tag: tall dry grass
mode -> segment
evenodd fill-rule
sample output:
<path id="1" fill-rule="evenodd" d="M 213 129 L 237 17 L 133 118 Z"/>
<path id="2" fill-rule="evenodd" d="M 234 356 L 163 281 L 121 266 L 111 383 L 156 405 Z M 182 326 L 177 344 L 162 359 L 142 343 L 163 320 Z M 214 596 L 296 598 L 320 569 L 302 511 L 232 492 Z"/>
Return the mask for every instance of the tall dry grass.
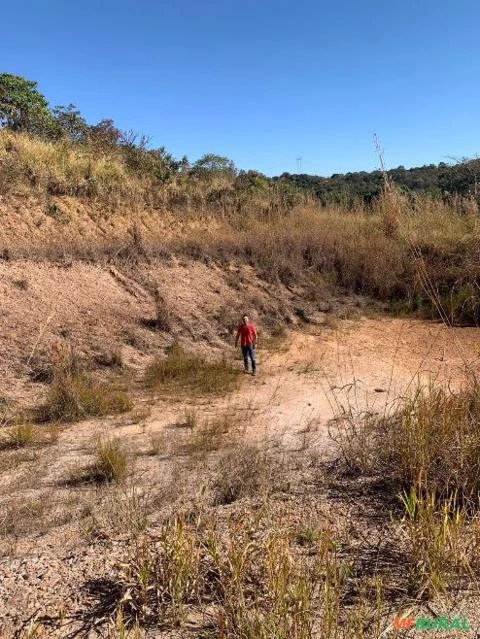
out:
<path id="1" fill-rule="evenodd" d="M 456 504 L 469 505 L 476 509 L 480 493 L 480 389 L 473 381 L 470 386 L 461 391 L 455 393 L 436 387 L 420 388 L 409 398 L 402 401 L 394 413 L 386 416 L 369 416 L 363 419 L 357 419 L 352 415 L 345 414 L 343 419 L 337 421 L 335 436 L 345 461 L 352 470 L 367 473 L 379 473 L 395 481 L 399 491 L 421 487 L 422 491 L 448 500 L 454 494 Z"/>
<path id="2" fill-rule="evenodd" d="M 2 129 L 0 133 L 0 189 L 3 193 L 18 190 L 22 192 L 109 199 L 113 198 L 130 201 L 142 196 L 142 185 L 128 174 L 124 165 L 115 154 L 98 153 L 87 147 L 75 147 L 66 143 L 48 142 L 32 136 L 16 134 Z"/>
<path id="3" fill-rule="evenodd" d="M 453 588 L 463 588 L 478 584 L 480 566 L 477 559 L 480 539 L 480 391 L 474 378 L 463 390 L 456 392 L 435 387 L 420 388 L 409 398 L 403 399 L 392 413 L 381 416 L 369 414 L 363 417 L 347 410 L 336 420 L 331 432 L 339 447 L 340 456 L 350 473 L 380 479 L 384 494 L 395 501 L 403 511 L 403 516 L 398 520 L 398 509 L 393 521 L 398 541 L 403 550 L 408 568 L 407 588 L 411 594 L 420 599 L 449 596 Z"/>
<path id="4" fill-rule="evenodd" d="M 189 521 L 179 516 L 165 523 L 157 536 L 147 535 L 134 546 L 128 558 L 120 565 L 118 578 L 120 587 L 119 611 L 126 625 L 138 623 L 144 628 L 184 628 L 189 614 L 196 613 L 200 631 L 209 629 L 213 636 L 235 639 L 312 639 L 316 637 L 352 639 L 362 635 L 368 627 L 372 637 L 379 637 L 382 624 L 381 613 L 381 584 L 377 583 L 377 606 L 367 602 L 366 591 L 372 602 L 371 584 L 364 589 L 356 605 L 347 607 L 349 567 L 339 556 L 337 542 L 327 530 L 320 533 L 313 543 L 314 552 L 295 544 L 295 539 L 288 527 L 279 527 L 275 530 L 267 530 L 261 513 L 245 512 L 232 520 L 226 531 L 219 530 L 213 519 Z"/>
<path id="5" fill-rule="evenodd" d="M 83 370 L 81 364 L 72 349 L 65 347 L 60 347 L 53 352 L 52 376 L 44 401 L 38 408 L 36 412 L 37 419 L 42 422 L 72 422 L 91 417 L 95 417 L 109 414 L 127 412 L 133 408 L 133 403 L 129 393 L 116 382 L 112 381 L 108 382 L 98 380 Z"/>
<path id="6" fill-rule="evenodd" d="M 347 292 L 361 294 L 385 303 L 398 312 L 416 312 L 428 317 L 438 317 L 438 312 L 425 285 L 426 278 L 450 320 L 475 324 L 479 318 L 479 299 L 477 282 L 480 276 L 480 245 L 478 239 L 478 221 L 475 215 L 456 213 L 445 205 L 423 198 L 417 210 L 405 208 L 399 217 L 395 234 L 385 233 L 383 214 L 376 212 L 359 212 L 341 211 L 335 208 L 323 210 L 310 206 L 268 219 L 244 217 L 240 220 L 225 220 L 208 228 L 202 234 L 185 232 L 181 239 L 171 240 L 172 251 L 200 259 L 207 256 L 223 262 L 238 261 L 250 263 L 268 282 L 281 282 L 290 286 L 315 282 L 320 274 L 326 284 Z"/>
<path id="7" fill-rule="evenodd" d="M 425 196 L 401 194 L 389 181 L 380 197 L 368 208 L 360 202 L 354 209 L 335 204 L 324 208 L 308 194 L 293 190 L 281 181 L 272 182 L 256 177 L 215 174 L 202 176 L 186 171 L 178 171 L 165 180 L 147 172 L 133 172 L 119 149 L 99 150 L 90 146 L 47 142 L 29 136 L 1 130 L 0 135 L 0 194 L 20 192 L 34 194 L 47 202 L 45 213 L 63 225 L 69 225 L 68 244 L 62 243 L 61 254 L 88 259 L 100 258 L 105 254 L 111 259 L 126 254 L 126 240 L 105 241 L 97 246 L 85 241 L 76 225 L 75 212 L 67 210 L 71 203 L 57 207 L 52 197 L 73 196 L 92 203 L 100 215 L 115 216 L 117 210 L 129 210 L 133 229 L 150 216 L 165 215 L 165 232 L 155 234 L 158 217 L 144 228 L 141 253 L 135 252 L 136 261 L 170 253 L 187 255 L 195 259 L 212 259 L 222 262 L 235 260 L 252 264 L 268 282 L 282 282 L 288 286 L 316 282 L 320 273 L 327 286 L 367 296 L 385 303 L 396 312 L 415 312 L 431 317 L 438 317 L 437 305 L 443 306 L 449 322 L 477 323 L 480 315 L 478 284 L 480 280 L 480 254 L 478 208 L 473 200 L 450 199 L 448 203 Z M 55 258 L 55 248 L 42 236 L 37 251 Z M 168 317 L 159 317 L 159 323 L 168 327 Z"/>

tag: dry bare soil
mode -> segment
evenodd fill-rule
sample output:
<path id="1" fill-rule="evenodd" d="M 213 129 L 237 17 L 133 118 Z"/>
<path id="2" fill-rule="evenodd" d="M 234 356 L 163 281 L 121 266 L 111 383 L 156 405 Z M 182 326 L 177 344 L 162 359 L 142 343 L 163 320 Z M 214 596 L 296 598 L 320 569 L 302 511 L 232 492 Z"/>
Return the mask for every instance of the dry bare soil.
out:
<path id="1" fill-rule="evenodd" d="M 180 516 L 187 521 L 208 521 L 225 528 L 253 516 L 262 521 L 259 530 L 286 527 L 303 553 L 319 531 L 327 531 L 342 541 L 345 557 L 357 552 L 353 571 L 361 578 L 379 567 L 393 579 L 386 587 L 382 626 L 387 630 L 401 603 L 414 600 L 403 587 L 402 554 L 392 537 L 388 512 L 399 509 L 395 499 L 387 505 L 371 487 L 334 473 L 338 450 L 334 435 L 335 418 L 344 412 L 385 414 L 393 410 L 400 397 L 429 382 L 457 389 L 477 365 L 479 331 L 473 328 L 449 329 L 438 323 L 363 314 L 362 300 L 327 299 L 321 308 L 297 308 L 296 291 L 265 285 L 249 267 L 234 265 L 227 272 L 214 265 L 170 259 L 166 262 L 121 268 L 84 263 L 0 261 L 1 322 L 0 345 L 1 390 L 6 432 L 12 427 L 8 420 L 41 403 L 49 386 L 38 373 L 47 369 L 50 353 L 62 343 L 73 343 L 77 354 L 94 376 L 117 380 L 133 396 L 134 408 L 125 413 L 66 424 L 34 425 L 36 441 L 20 446 L 4 446 L 0 452 L 1 527 L 0 592 L 0 629 L 4 637 L 123 637 L 118 607 L 126 592 L 122 567 L 141 538 L 161 536 L 165 520 Z M 240 312 L 249 311 L 259 326 L 259 376 L 243 376 L 235 389 L 225 394 L 190 393 L 181 387 L 147 389 L 143 381 L 144 370 L 153 357 L 176 342 L 208 359 L 224 356 L 241 368 L 239 358 L 233 360 L 232 329 Z M 147 637 L 223 636 L 212 621 L 217 613 L 209 605 L 188 604 L 180 620 L 167 627 L 151 624 Z M 125 456 L 126 467 L 116 481 L 102 481 L 92 473 L 100 441 L 116 442 Z M 480 619 L 473 611 L 471 592 L 457 592 L 453 609 L 467 614 L 474 633 Z M 168 331 L 157 327 L 158 303 L 168 310 Z M 121 369 L 113 372 L 108 364 L 112 353 L 120 353 Z M 323 636 L 321 629 L 313 628 L 311 636 Z M 432 609 L 444 612 L 440 602 Z"/>

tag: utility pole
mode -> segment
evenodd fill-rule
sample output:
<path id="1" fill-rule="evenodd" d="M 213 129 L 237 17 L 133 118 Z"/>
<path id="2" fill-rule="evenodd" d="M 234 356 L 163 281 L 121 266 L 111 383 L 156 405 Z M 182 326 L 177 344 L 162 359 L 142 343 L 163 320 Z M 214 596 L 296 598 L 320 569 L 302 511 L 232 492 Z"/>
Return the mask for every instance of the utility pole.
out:
<path id="1" fill-rule="evenodd" d="M 297 157 L 299 158 L 296 158 L 297 169 L 297 173 L 300 173 L 302 169 L 302 162 L 303 158 L 301 157 Z"/>

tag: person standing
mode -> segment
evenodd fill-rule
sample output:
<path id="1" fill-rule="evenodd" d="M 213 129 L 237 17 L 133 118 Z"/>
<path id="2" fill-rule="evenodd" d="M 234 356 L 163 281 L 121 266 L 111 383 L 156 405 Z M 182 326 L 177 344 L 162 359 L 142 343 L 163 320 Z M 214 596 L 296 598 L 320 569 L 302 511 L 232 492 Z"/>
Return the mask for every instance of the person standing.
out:
<path id="1" fill-rule="evenodd" d="M 255 351 L 257 339 L 257 335 L 256 326 L 250 322 L 248 316 L 244 314 L 242 321 L 238 327 L 235 342 L 235 348 L 237 348 L 240 339 L 240 342 L 244 364 L 244 372 L 249 373 L 249 359 L 251 363 L 252 375 L 256 375 L 256 356 Z"/>

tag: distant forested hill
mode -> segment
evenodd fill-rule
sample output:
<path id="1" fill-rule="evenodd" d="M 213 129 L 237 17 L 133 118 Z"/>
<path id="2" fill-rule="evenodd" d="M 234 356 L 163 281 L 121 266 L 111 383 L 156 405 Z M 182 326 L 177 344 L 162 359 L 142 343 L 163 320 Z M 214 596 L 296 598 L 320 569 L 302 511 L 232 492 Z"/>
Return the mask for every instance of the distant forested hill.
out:
<path id="1" fill-rule="evenodd" d="M 480 197 L 480 189 L 478 185 L 480 178 L 480 159 L 462 161 L 455 164 L 440 163 L 407 169 L 402 166 L 392 169 L 387 172 L 397 187 L 404 191 L 409 192 L 427 194 L 437 197 L 447 197 L 455 195 Z M 383 182 L 382 172 L 377 170 L 372 172 L 357 172 L 342 174 L 333 174 L 330 178 L 304 174 L 294 174 L 284 173 L 272 180 L 288 182 L 299 188 L 310 192 L 322 201 L 349 204 L 359 199 L 368 203 L 380 193 Z"/>

